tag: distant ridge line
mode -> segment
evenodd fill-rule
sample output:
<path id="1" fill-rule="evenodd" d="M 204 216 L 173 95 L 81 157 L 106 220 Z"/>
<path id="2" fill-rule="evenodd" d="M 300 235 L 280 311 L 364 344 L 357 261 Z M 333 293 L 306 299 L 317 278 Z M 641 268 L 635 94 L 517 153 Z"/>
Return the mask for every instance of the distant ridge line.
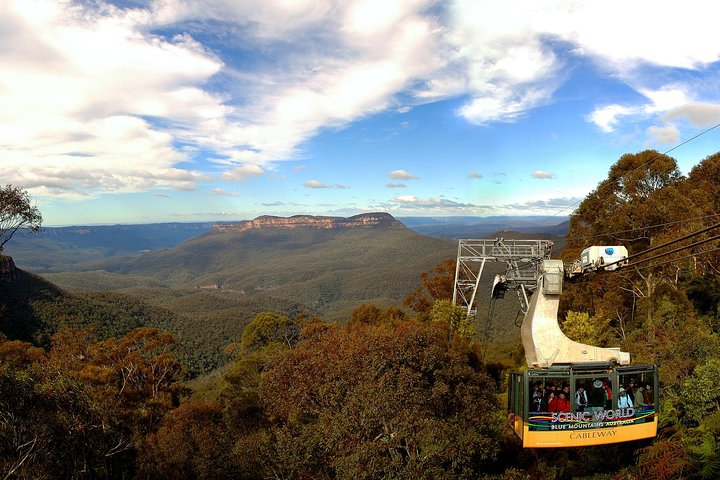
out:
<path id="1" fill-rule="evenodd" d="M 372 213 L 365 213 L 346 218 L 340 217 L 301 215 L 286 217 L 263 215 L 252 220 L 235 223 L 219 223 L 213 225 L 213 230 L 218 233 L 231 232 L 240 232 L 255 229 L 286 229 L 303 228 L 326 229 L 373 228 L 406 228 L 403 223 L 395 219 L 392 215 L 382 212 L 374 212 Z"/>

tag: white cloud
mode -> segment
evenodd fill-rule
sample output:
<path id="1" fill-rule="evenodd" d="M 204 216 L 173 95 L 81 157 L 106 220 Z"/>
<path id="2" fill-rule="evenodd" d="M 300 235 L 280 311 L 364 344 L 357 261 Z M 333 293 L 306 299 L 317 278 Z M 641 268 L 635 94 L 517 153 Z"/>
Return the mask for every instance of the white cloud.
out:
<path id="1" fill-rule="evenodd" d="M 0 57 L 4 68 L 0 80 L 0 166 L 7 181 L 26 186 L 36 194 L 75 197 L 92 196 L 102 192 L 128 192 L 160 187 L 190 189 L 205 177 L 197 172 L 181 170 L 175 166 L 188 158 L 173 145 L 177 139 L 172 128 L 158 128 L 145 118 L 157 116 L 174 125 L 188 127 L 222 116 L 225 109 L 218 100 L 200 89 L 201 84 L 220 70 L 222 63 L 187 36 L 166 40 L 140 33 L 146 26 L 147 16 L 140 11 L 123 11 L 109 6 L 96 10 L 86 9 L 67 0 L 33 2 L 3 2 L 0 6 L 0 30 L 11 31 L 8 43 L 3 36 Z"/>
<path id="2" fill-rule="evenodd" d="M 386 184 L 386 187 L 391 188 L 406 188 L 406 185 L 402 183 L 390 182 Z"/>
<path id="3" fill-rule="evenodd" d="M 536 215 L 541 214 L 558 215 L 558 219 L 557 223 L 561 223 L 566 218 L 560 218 L 560 214 L 566 216 L 573 212 L 582 199 L 577 197 L 560 197 L 540 200 L 533 200 L 505 205 L 497 207 L 498 211 L 507 214 L 516 214 L 521 213 L 527 215 Z M 553 223 L 548 224 L 553 226 Z"/>
<path id="4" fill-rule="evenodd" d="M 680 132 L 676 125 L 667 124 L 675 120 L 685 120 L 695 127 L 709 126 L 720 122 L 720 104 L 690 101 L 687 93 L 684 89 L 668 86 L 657 90 L 641 89 L 641 93 L 647 98 L 648 102 L 634 106 L 612 105 L 598 108 L 586 118 L 605 132 L 613 132 L 623 117 L 629 117 L 636 120 L 641 119 L 654 119 L 660 114 L 659 120 L 664 124 L 652 126 L 647 129 L 649 144 L 656 142 L 667 144 L 674 143 L 680 140 Z"/>
<path id="5" fill-rule="evenodd" d="M 254 176 L 263 175 L 265 172 L 259 165 L 248 164 L 235 167 L 222 173 L 222 178 L 226 180 L 235 181 L 242 181 Z"/>
<path id="6" fill-rule="evenodd" d="M 720 122 L 720 104 L 714 103 L 691 102 L 671 109 L 662 117 L 665 121 L 680 120 L 686 120 L 696 127 L 710 126 Z"/>
<path id="7" fill-rule="evenodd" d="M 645 103 L 600 106 L 587 118 L 606 132 L 614 131 L 625 117 L 666 115 L 666 121 L 684 119 L 695 125 L 717 118 L 717 109 L 704 98 L 715 87 L 670 80 L 647 72 L 669 68 L 702 69 L 720 59 L 720 43 L 707 41 L 707 32 L 714 31 L 720 5 L 699 0 L 682 3 L 638 1 L 583 2 L 511 0 L 506 1 L 368 0 L 147 0 L 123 9 L 102 1 L 36 0 L 0 2 L 0 165 L 4 180 L 30 187 L 37 194 L 84 196 L 159 188 L 190 189 L 209 178 L 195 169 L 195 154 L 208 151 L 225 178 L 242 179 L 272 169 L 271 162 L 298 158 L 303 153 L 299 145 L 325 128 L 338 128 L 363 117 L 389 109 L 402 113 L 422 103 L 464 95 L 468 99 L 457 113 L 475 124 L 514 120 L 547 103 L 566 76 L 565 59 L 576 55 L 648 99 Z M 228 45 L 264 54 L 249 67 L 221 50 Z M 668 134 L 659 127 L 648 135 Z M 658 31 L 672 31 L 674 35 L 657 35 Z"/>
<path id="8" fill-rule="evenodd" d="M 642 88 L 638 91 L 649 99 L 650 103 L 645 106 L 646 113 L 664 112 L 688 104 L 688 96 L 684 89 L 669 85 L 656 90 Z"/>
<path id="9" fill-rule="evenodd" d="M 483 177 L 483 175 L 477 172 L 472 172 L 468 173 L 468 178 L 473 179 L 482 179 Z"/>
<path id="10" fill-rule="evenodd" d="M 455 209 L 459 210 L 477 207 L 474 205 L 457 202 L 441 197 L 435 197 L 424 199 L 419 198 L 413 195 L 404 195 L 402 196 L 397 196 L 390 200 L 391 203 L 399 204 L 405 208 L 422 209 Z"/>
<path id="11" fill-rule="evenodd" d="M 598 108 L 591 113 L 587 118 L 587 120 L 597 125 L 602 131 L 607 133 L 612 132 L 622 116 L 626 116 L 633 115 L 638 113 L 639 109 L 621 105 L 614 104 Z"/>
<path id="12" fill-rule="evenodd" d="M 239 197 L 239 192 L 235 191 L 227 191 L 221 188 L 216 188 L 211 191 L 212 195 L 217 196 Z"/>
<path id="13" fill-rule="evenodd" d="M 314 8 L 310 2 L 294 10 L 294 29 L 288 30 L 283 2 L 269 2 L 270 7 L 277 9 L 277 18 L 271 14 L 267 5 L 259 8 L 269 14 L 259 16 L 251 11 L 258 2 L 226 12 L 239 15 L 238 22 L 244 24 L 251 18 L 263 24 L 254 25 L 252 33 L 280 31 L 283 40 L 272 37 L 263 39 L 252 38 L 259 48 L 272 50 L 277 41 L 284 49 L 273 50 L 276 55 L 269 63 L 266 70 L 253 73 L 237 70 L 231 65 L 223 72 L 237 82 L 234 93 L 251 100 L 237 107 L 228 117 L 235 128 L 227 130 L 228 142 L 231 136 L 239 137 L 248 148 L 229 159 L 258 162 L 290 159 L 298 154 L 297 146 L 324 127 L 340 127 L 361 117 L 382 111 L 396 104 L 395 95 L 404 90 L 416 79 L 426 77 L 446 63 L 439 45 L 438 30 L 435 17 L 421 14 L 431 1 L 401 1 L 389 3 L 349 1 L 327 3 L 331 8 Z"/>
<path id="14" fill-rule="evenodd" d="M 316 180 L 309 180 L 311 181 L 307 181 L 303 184 L 306 188 L 321 189 L 325 189 L 330 188 L 329 186 L 323 183 Z"/>
<path id="15" fill-rule="evenodd" d="M 548 198 L 540 200 L 533 200 L 501 205 L 481 205 L 456 201 L 441 197 L 419 198 L 413 195 L 404 195 L 392 198 L 384 204 L 366 206 L 365 210 L 383 209 L 397 215 L 437 214 L 444 215 L 475 215 L 479 216 L 498 215 L 547 215 L 557 217 L 557 222 L 549 222 L 548 227 L 565 221 L 567 216 L 576 208 L 581 198 L 568 197 Z"/>
<path id="16" fill-rule="evenodd" d="M 395 170 L 390 172 L 388 176 L 389 176 L 390 179 L 401 180 L 415 180 L 420 178 L 404 170 Z"/>
<path id="17" fill-rule="evenodd" d="M 555 178 L 555 174 L 539 170 L 537 170 L 532 173 L 531 172 L 531 177 L 538 179 L 553 179 Z"/>
<path id="18" fill-rule="evenodd" d="M 350 186 L 341 184 L 328 185 L 316 180 L 310 180 L 303 184 L 306 188 L 321 189 L 327 189 L 331 188 L 336 189 L 350 189 Z"/>
<path id="19" fill-rule="evenodd" d="M 714 19 L 720 14 L 720 5 L 694 0 L 682 6 L 664 2 L 637 1 L 630 4 L 617 0 L 602 2 L 585 2 L 509 0 L 505 2 L 480 2 L 473 0 L 458 0 L 451 3 L 448 39 L 457 49 L 456 77 L 465 78 L 464 92 L 472 97 L 460 110 L 460 114 L 473 122 L 480 124 L 497 121 L 512 121 L 533 108 L 551 101 L 554 92 L 565 77 L 563 57 L 557 55 L 558 46 L 594 62 L 600 71 L 611 75 L 650 100 L 649 105 L 628 107 L 633 110 L 650 106 L 659 111 L 677 106 L 683 91 L 696 91 L 686 85 L 663 84 L 663 77 L 651 73 L 648 69 L 669 68 L 703 69 L 720 58 L 720 44 L 705 41 L 706 32 L 713 30 Z M 611 131 L 621 116 L 630 113 L 612 106 L 598 108 L 590 118 L 605 131 Z M 657 35 L 658 28 L 673 31 L 673 35 Z"/>
<path id="20" fill-rule="evenodd" d="M 680 132 L 673 124 L 660 127 L 656 126 L 652 126 L 647 129 L 647 135 L 653 144 L 659 143 L 662 144 L 674 144 L 678 142 L 680 138 Z"/>

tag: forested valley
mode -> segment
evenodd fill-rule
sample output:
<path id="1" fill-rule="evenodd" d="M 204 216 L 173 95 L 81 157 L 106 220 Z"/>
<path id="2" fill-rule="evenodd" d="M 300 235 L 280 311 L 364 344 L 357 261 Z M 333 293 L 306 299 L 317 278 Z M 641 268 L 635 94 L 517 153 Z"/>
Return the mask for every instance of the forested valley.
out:
<path id="1" fill-rule="evenodd" d="M 358 304 L 342 322 L 330 322 L 304 311 L 258 313 L 225 349 L 228 364 L 190 380 L 179 341 L 163 329 L 146 326 L 148 317 L 170 324 L 173 314 L 160 308 L 136 309 L 139 304 L 125 297 L 100 294 L 42 303 L 42 312 L 33 311 L 21 289 L 42 288 L 38 295 L 53 298 L 52 285 L 22 271 L 0 282 L 0 471 L 3 479 L 97 478 L 180 479 L 401 479 L 430 478 L 499 479 L 711 479 L 720 477 L 720 250 L 715 239 L 685 251 L 617 272 L 598 272 L 565 282 L 559 319 L 569 337 L 593 345 L 619 347 L 631 353 L 634 363 L 658 364 L 660 378 L 659 433 L 656 439 L 598 447 L 523 450 L 506 423 L 507 372 L 526 368 L 520 341 L 496 347 L 485 335 L 482 314 L 473 323 L 451 302 L 455 263 L 453 258 L 430 266 L 402 305 Z M 720 152 L 702 160 L 684 177 L 673 158 L 651 150 L 622 156 L 573 213 L 562 259 L 569 264 L 589 245 L 626 245 L 631 255 L 720 223 Z M 45 322 L 29 336 L 25 325 L 17 325 L 19 310 Z M 694 242 L 697 238 L 667 246 L 663 252 Z M 718 231 L 710 229 L 700 238 L 711 239 Z"/>

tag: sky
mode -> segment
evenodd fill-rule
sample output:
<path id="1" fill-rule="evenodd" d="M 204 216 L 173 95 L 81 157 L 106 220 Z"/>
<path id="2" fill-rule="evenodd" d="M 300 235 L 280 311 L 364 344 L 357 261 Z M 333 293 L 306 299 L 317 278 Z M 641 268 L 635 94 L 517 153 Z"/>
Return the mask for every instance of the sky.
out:
<path id="1" fill-rule="evenodd" d="M 720 2 L 704 1 L 445 0 L 1 0 L 0 5 L 0 182 L 28 189 L 47 226 L 60 225 L 244 220 L 258 216 L 303 214 L 345 216 L 380 210 L 398 216 L 566 215 L 598 184 L 621 155 L 649 149 L 671 153 L 683 173 L 720 149 L 720 127 L 678 146 L 720 122 L 720 42 L 715 38 Z"/>

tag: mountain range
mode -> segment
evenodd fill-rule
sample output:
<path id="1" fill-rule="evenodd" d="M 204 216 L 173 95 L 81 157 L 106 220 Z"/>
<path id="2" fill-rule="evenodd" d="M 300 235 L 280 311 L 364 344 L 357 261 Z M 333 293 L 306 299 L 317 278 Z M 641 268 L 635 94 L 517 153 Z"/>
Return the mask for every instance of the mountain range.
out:
<path id="1" fill-rule="evenodd" d="M 147 310 L 154 312 L 146 318 L 135 316 L 121 324 L 144 323 L 170 331 L 183 345 L 192 371 L 197 374 L 213 369 L 225 361 L 223 350 L 226 345 L 239 340 L 244 326 L 259 312 L 270 311 L 291 316 L 300 313 L 319 316 L 328 321 L 346 322 L 359 304 L 371 303 L 380 306 L 401 306 L 404 298 L 420 285 L 420 274 L 431 269 L 444 259 L 456 257 L 456 241 L 416 233 L 387 213 L 370 213 L 347 218 L 299 216 L 285 218 L 265 216 L 244 222 L 205 224 L 176 224 L 140 226 L 68 227 L 46 232 L 33 243 L 24 237 L 13 238 L 13 250 L 7 249 L 19 266 L 32 270 L 31 265 L 41 265 L 40 274 L 56 288 L 55 294 L 61 304 L 83 305 L 100 302 L 102 307 L 76 306 L 91 311 L 104 311 L 114 305 L 133 311 Z M 512 298 L 501 302 L 493 315 L 494 330 L 511 342 L 517 302 Z M 68 260 L 67 252 L 74 252 L 81 260 L 74 263 L 52 263 L 53 255 Z M 481 300 L 479 311 L 490 312 L 489 297 Z M 491 282 L 495 270 L 502 271 L 502 264 L 488 269 L 487 282 Z M 107 331 L 122 331 L 124 326 L 104 326 Z M 489 324 L 480 327 L 483 334 L 490 334 Z M 45 340 L 55 327 L 42 330 Z M 504 232 L 515 238 L 524 234 Z M 113 323 L 106 313 L 103 321 Z M 56 246 L 42 251 L 47 244 Z"/>
<path id="2" fill-rule="evenodd" d="M 117 225 L 44 227 L 37 235 L 19 231 L 6 247 L 6 253 L 13 257 L 18 266 L 37 273 L 48 272 L 62 272 L 74 270 L 86 270 L 99 260 L 116 256 L 123 257 L 149 251 L 170 248 L 192 238 L 214 230 L 227 229 L 247 229 L 254 225 L 270 226 L 273 221 L 281 225 L 291 219 L 296 226 L 304 219 L 310 219 L 317 224 L 333 224 L 335 228 L 348 228 L 358 219 L 366 222 L 368 213 L 350 218 L 299 216 L 285 218 L 281 217 L 262 216 L 252 220 L 235 222 L 163 223 L 131 225 Z M 565 236 L 567 232 L 567 221 L 561 217 L 533 216 L 521 216 L 469 217 L 405 217 L 391 220 L 423 235 L 449 239 L 468 238 L 492 238 L 496 236 L 505 236 L 504 232 L 539 233 L 551 237 Z"/>

